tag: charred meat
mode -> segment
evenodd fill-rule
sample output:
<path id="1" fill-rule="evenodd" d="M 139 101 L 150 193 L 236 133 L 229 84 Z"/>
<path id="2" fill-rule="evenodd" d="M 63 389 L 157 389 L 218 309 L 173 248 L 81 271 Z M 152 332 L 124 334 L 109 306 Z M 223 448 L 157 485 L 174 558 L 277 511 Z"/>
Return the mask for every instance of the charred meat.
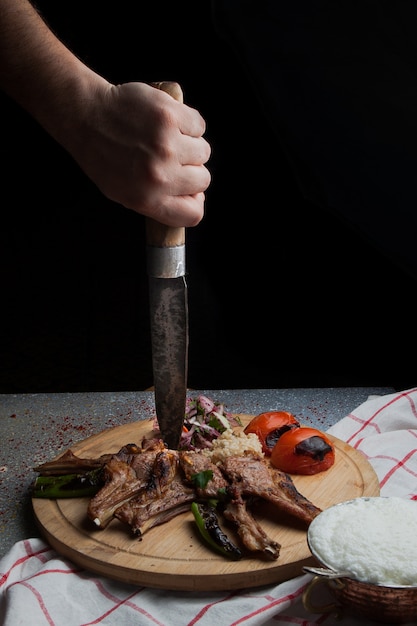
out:
<path id="1" fill-rule="evenodd" d="M 249 497 L 259 497 L 272 503 L 282 511 L 308 524 L 322 511 L 298 492 L 290 476 L 266 463 L 262 457 L 250 453 L 240 456 L 231 456 L 224 460 L 220 466 L 222 471 L 229 481 L 230 489 L 235 499 Z"/>
<path id="2" fill-rule="evenodd" d="M 104 530 L 114 518 L 126 524 L 137 538 L 141 538 L 148 531 L 197 506 L 202 506 L 197 517 L 204 521 L 204 532 L 212 537 L 214 528 L 217 537 L 222 538 L 222 550 L 229 544 L 228 539 L 217 521 L 217 514 L 233 525 L 240 540 L 247 553 L 258 553 L 261 557 L 270 560 L 278 559 L 281 547 L 279 543 L 268 536 L 253 514 L 253 505 L 261 499 L 270 503 L 279 511 L 292 516 L 307 525 L 322 511 L 298 491 L 289 475 L 271 466 L 265 458 L 253 451 L 229 456 L 215 465 L 205 450 L 182 451 L 168 449 L 160 438 L 144 439 L 140 446 L 133 444 L 124 445 L 117 453 L 104 455 L 95 459 L 83 459 L 75 456 L 70 450 L 58 459 L 38 467 L 35 471 L 58 474 L 65 470 L 76 471 L 100 469 L 102 485 L 89 501 L 86 515 L 99 528 Z M 207 516 L 207 507 L 216 513 L 216 524 L 212 524 L 212 517 Z M 235 557 L 240 556 L 239 548 L 235 547 L 231 554 Z"/>
<path id="3" fill-rule="evenodd" d="M 186 480 L 195 485 L 197 494 L 200 499 L 218 498 L 224 494 L 228 488 L 229 484 L 218 467 L 212 462 L 208 456 L 196 451 L 190 452 L 179 452 L 179 461 Z M 209 479 L 203 485 L 194 478 L 201 474 L 206 474 Z"/>
<path id="4" fill-rule="evenodd" d="M 321 510 L 298 492 L 290 476 L 274 468 L 261 456 L 251 453 L 229 457 L 219 464 L 213 464 L 209 456 L 202 451 L 179 451 L 167 449 L 161 440 L 144 441 L 134 454 L 123 448 L 118 454 L 112 456 L 106 465 L 106 483 L 90 501 L 87 512 L 88 516 L 99 527 L 104 529 L 113 517 L 128 525 L 135 536 L 139 537 L 155 526 L 165 523 L 177 515 L 189 510 L 193 502 L 208 503 L 219 502 L 218 510 L 222 512 L 224 519 L 233 524 L 242 543 L 248 552 L 257 552 L 264 558 L 271 560 L 279 558 L 280 544 L 268 536 L 253 515 L 250 509 L 256 500 L 262 499 L 272 503 L 277 509 L 298 519 L 308 525 Z M 204 476 L 205 480 L 195 480 Z"/>
<path id="5" fill-rule="evenodd" d="M 162 440 L 143 441 L 142 448 L 135 447 L 133 451 L 124 447 L 116 454 L 112 456 L 105 466 L 104 485 L 94 497 L 90 500 L 87 511 L 87 515 L 98 527 L 103 528 L 111 521 L 117 508 L 124 504 L 141 492 L 149 490 L 152 494 L 155 490 L 161 495 L 175 472 L 178 464 L 178 459 L 176 451 L 167 450 Z"/>
<path id="6" fill-rule="evenodd" d="M 195 489 L 191 486 L 187 485 L 177 471 L 163 490 L 159 489 L 142 490 L 139 494 L 135 496 L 117 508 L 114 513 L 114 517 L 129 525 L 134 534 L 140 537 L 147 531 L 156 526 L 164 523 L 176 516 L 182 513 L 190 510 L 190 505 L 197 497 Z"/>
<path id="7" fill-rule="evenodd" d="M 280 544 L 270 538 L 261 526 L 255 519 L 248 509 L 248 502 L 239 497 L 230 501 L 225 508 L 223 513 L 225 518 L 230 521 L 236 526 L 238 534 L 244 546 L 251 552 L 259 552 L 269 560 L 274 560 L 278 559 L 281 547 Z"/>

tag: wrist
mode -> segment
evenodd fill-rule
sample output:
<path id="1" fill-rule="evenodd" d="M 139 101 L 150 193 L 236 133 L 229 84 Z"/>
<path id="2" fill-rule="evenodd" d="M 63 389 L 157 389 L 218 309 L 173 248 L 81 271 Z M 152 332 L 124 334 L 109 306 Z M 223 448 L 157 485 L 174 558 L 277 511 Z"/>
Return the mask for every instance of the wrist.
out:
<path id="1" fill-rule="evenodd" d="M 83 124 L 93 103 L 92 95 L 100 89 L 105 90 L 108 86 L 107 81 L 83 64 L 52 32 L 27 0 L 0 0 L 0 87 L 43 126 L 47 132 L 68 149 L 75 139 L 74 135 Z"/>

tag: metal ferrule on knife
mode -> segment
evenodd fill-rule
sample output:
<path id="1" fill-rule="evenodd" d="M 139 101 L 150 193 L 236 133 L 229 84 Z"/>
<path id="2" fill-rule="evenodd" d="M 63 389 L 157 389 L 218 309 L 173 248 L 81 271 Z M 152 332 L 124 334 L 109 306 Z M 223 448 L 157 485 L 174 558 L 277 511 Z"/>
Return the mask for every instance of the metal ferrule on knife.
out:
<path id="1" fill-rule="evenodd" d="M 152 246 L 147 246 L 147 266 L 149 276 L 156 278 L 177 278 L 185 275 L 186 271 L 185 250 L 185 245 L 179 245 L 181 246 L 166 247 L 164 248 Z"/>

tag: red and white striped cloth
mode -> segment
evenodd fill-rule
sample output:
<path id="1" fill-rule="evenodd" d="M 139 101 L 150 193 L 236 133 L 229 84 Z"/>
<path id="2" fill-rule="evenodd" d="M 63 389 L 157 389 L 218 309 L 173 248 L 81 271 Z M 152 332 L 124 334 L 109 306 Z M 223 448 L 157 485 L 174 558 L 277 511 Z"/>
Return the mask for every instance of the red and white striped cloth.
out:
<path id="1" fill-rule="evenodd" d="M 370 626 L 376 622 L 345 616 L 342 622 L 331 615 L 315 615 L 306 613 L 301 602 L 302 592 L 312 577 L 307 574 L 275 586 L 241 590 L 233 592 L 181 592 L 133 586 L 90 574 L 62 558 L 41 540 L 32 538 L 18 542 L 0 561 L 0 625 L 5 626 L 89 626 L 93 625 L 142 626 L 211 626 L 216 623 L 225 626 L 292 626 L 296 625 L 353 626 Z M 406 391 L 370 399 L 332 427 L 329 431 L 363 453 L 375 469 L 381 485 L 381 495 L 392 495 L 417 500 L 417 387 Z"/>

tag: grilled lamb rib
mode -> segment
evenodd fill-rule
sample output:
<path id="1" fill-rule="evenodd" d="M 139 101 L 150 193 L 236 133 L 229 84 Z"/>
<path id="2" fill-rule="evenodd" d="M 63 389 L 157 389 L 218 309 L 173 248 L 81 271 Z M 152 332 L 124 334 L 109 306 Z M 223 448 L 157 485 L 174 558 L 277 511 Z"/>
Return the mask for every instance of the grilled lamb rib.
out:
<path id="1" fill-rule="evenodd" d="M 321 511 L 306 498 L 299 493 L 289 475 L 268 465 L 261 456 L 251 453 L 247 453 L 241 456 L 230 456 L 221 463 L 220 468 L 228 480 L 230 485 L 228 491 L 231 498 L 224 511 L 224 517 L 235 524 L 240 538 L 242 542 L 248 550 L 261 552 L 266 558 L 277 559 L 281 548 L 280 544 L 270 538 L 248 510 L 249 502 L 257 498 L 265 499 L 277 506 L 280 510 L 290 514 L 308 524 Z"/>
<path id="2" fill-rule="evenodd" d="M 240 456 L 230 456 L 219 466 L 231 485 L 229 491 L 235 499 L 251 497 L 259 497 L 276 505 L 280 510 L 293 516 L 308 524 L 320 513 L 321 509 L 317 507 L 297 490 L 290 476 L 283 472 L 268 465 L 263 458 L 251 453 Z"/>
<path id="3" fill-rule="evenodd" d="M 225 518 L 233 523 L 237 528 L 238 534 L 244 546 L 251 552 L 259 552 L 269 559 L 276 560 L 279 556 L 281 545 L 270 538 L 248 510 L 248 502 L 239 497 L 229 502 L 223 512 Z"/>
<path id="4" fill-rule="evenodd" d="M 114 516 L 115 510 L 141 492 L 146 491 L 152 492 L 157 490 L 161 496 L 175 473 L 178 463 L 177 451 L 167 450 L 162 440 L 144 440 L 141 449 L 133 444 L 125 446 L 116 454 L 111 456 L 104 469 L 105 475 L 105 484 L 96 495 L 91 498 L 87 510 L 87 515 L 99 528 L 105 528 Z"/>
<path id="5" fill-rule="evenodd" d="M 191 502 L 197 500 L 203 501 L 215 498 L 224 501 L 224 517 L 235 525 L 243 545 L 251 552 L 259 552 L 268 559 L 278 559 L 281 545 L 270 538 L 252 515 L 249 508 L 259 498 L 266 500 L 308 525 L 322 511 L 299 492 L 289 475 L 270 466 L 264 458 L 253 453 L 229 457 L 217 466 L 201 451 L 186 452 L 167 449 L 162 441 L 155 439 L 142 441 L 142 448 L 130 444 L 111 457 L 105 467 L 106 483 L 90 501 L 87 512 L 88 517 L 100 528 L 105 528 L 113 517 L 128 525 L 136 536 L 140 537 L 151 528 L 166 522 L 182 512 L 189 511 Z M 197 486 L 194 481 L 195 475 L 210 470 L 213 475 L 205 487 Z"/>
<path id="6" fill-rule="evenodd" d="M 62 454 L 59 458 L 52 461 L 49 461 L 33 468 L 36 472 L 40 473 L 44 476 L 59 476 L 68 473 L 75 473 L 102 468 L 110 459 L 112 455 L 110 454 L 106 454 L 94 459 L 88 458 L 83 458 L 76 456 L 70 448 Z M 134 446 L 136 444 L 128 444 Z"/>
<path id="7" fill-rule="evenodd" d="M 196 491 L 185 483 L 181 475 L 177 472 L 162 493 L 157 490 L 149 491 L 145 489 L 115 510 L 114 517 L 129 525 L 134 534 L 141 537 L 144 533 L 155 526 L 163 524 L 179 514 L 190 510 L 190 505 L 197 497 Z"/>
<path id="8" fill-rule="evenodd" d="M 161 524 L 184 512 L 189 511 L 191 501 L 217 498 L 221 489 L 225 493 L 228 483 L 217 466 L 213 464 L 207 456 L 198 452 L 188 452 L 180 451 L 178 455 L 179 466 L 162 495 L 150 485 L 114 511 L 114 517 L 128 524 L 136 535 L 141 536 L 148 530 L 153 527 Z M 208 470 L 212 471 L 212 477 L 204 488 L 195 486 L 193 480 L 194 475 Z"/>
<path id="9" fill-rule="evenodd" d="M 196 487 L 197 496 L 203 499 L 218 498 L 220 493 L 225 491 L 228 488 L 229 484 L 216 464 L 213 464 L 209 457 L 203 453 L 196 451 L 187 452 L 183 451 L 179 453 L 179 461 L 182 469 L 187 480 L 192 483 L 194 475 L 205 471 L 212 471 L 212 477 L 207 483 L 206 487 Z"/>

